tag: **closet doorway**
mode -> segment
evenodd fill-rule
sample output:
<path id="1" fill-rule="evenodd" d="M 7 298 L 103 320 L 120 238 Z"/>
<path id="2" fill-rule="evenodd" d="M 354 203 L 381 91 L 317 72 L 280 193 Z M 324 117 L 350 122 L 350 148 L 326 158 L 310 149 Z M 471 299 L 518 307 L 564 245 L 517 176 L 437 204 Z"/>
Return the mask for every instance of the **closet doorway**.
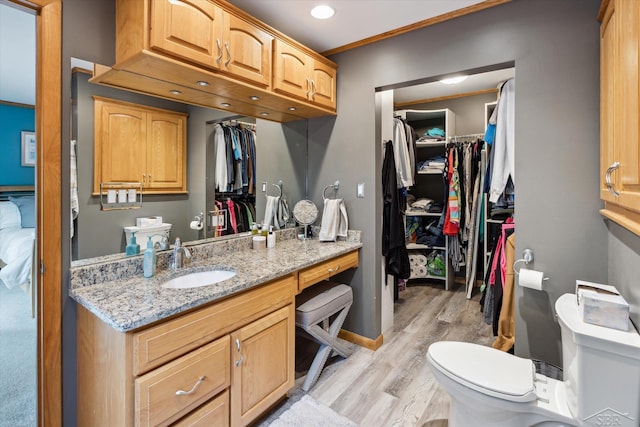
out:
<path id="1" fill-rule="evenodd" d="M 406 246 L 410 261 L 411 277 L 392 290 L 391 286 L 383 287 L 382 316 L 382 331 L 393 326 L 394 305 L 406 287 L 421 286 L 454 290 L 465 293 L 468 298 L 479 300 L 480 287 L 491 256 L 491 240 L 485 237 L 485 229 L 495 230 L 485 201 L 484 178 L 489 157 L 490 148 L 483 141 L 489 119 L 496 106 L 500 87 L 506 81 L 515 77 L 515 64 L 512 62 L 392 85 L 377 89 L 376 99 L 380 109 L 379 131 L 383 141 L 397 139 L 399 126 L 407 126 L 405 131 L 414 133 L 414 145 L 408 158 L 413 170 L 411 185 L 407 190 L 407 203 L 403 202 Z M 475 175 L 471 176 L 464 199 L 460 201 L 460 212 L 464 234 L 455 239 L 441 235 L 449 190 L 447 173 L 450 153 L 455 146 L 461 156 L 455 158 L 463 163 L 465 152 L 470 154 L 469 159 Z M 394 277 L 389 276 L 381 283 L 394 283 Z M 463 174 L 460 166 L 461 180 Z"/>

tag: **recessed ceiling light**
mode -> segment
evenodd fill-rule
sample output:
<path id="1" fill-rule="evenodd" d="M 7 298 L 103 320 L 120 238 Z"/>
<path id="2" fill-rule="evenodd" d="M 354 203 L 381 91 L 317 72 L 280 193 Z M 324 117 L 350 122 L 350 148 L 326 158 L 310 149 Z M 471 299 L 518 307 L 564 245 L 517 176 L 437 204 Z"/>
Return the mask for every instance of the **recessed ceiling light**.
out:
<path id="1" fill-rule="evenodd" d="M 319 19 L 325 19 L 329 18 L 333 16 L 335 12 L 333 8 L 327 5 L 318 5 L 313 8 L 310 13 L 314 18 Z"/>
<path id="2" fill-rule="evenodd" d="M 209 85 L 209 83 L 205 81 L 200 80 L 202 81 L 197 81 L 196 83 L 197 85 L 205 87 Z"/>
<path id="3" fill-rule="evenodd" d="M 250 96 L 250 99 L 254 101 L 259 100 L 259 97 L 254 95 L 255 96 Z"/>
<path id="4" fill-rule="evenodd" d="M 170 90 L 169 92 L 174 95 L 180 95 L 182 92 L 178 90 L 177 90 L 173 89 L 175 90 Z"/>
<path id="5" fill-rule="evenodd" d="M 465 80 L 466 80 L 468 76 L 464 75 L 463 76 L 459 76 L 440 80 L 441 83 L 448 84 L 455 84 L 460 83 Z"/>

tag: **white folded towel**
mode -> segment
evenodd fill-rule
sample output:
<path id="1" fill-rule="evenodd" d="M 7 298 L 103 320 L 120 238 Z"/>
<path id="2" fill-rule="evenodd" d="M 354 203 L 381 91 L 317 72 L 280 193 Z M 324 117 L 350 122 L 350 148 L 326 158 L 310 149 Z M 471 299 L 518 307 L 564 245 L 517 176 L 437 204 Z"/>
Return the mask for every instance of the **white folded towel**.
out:
<path id="1" fill-rule="evenodd" d="M 343 199 L 325 199 L 324 204 L 323 213 L 319 238 L 320 241 L 335 241 L 339 237 L 346 237 L 348 229 L 348 218 Z"/>
<path id="2" fill-rule="evenodd" d="M 281 228 L 278 222 L 277 213 L 280 196 L 271 196 L 267 195 L 266 200 L 264 220 L 264 225 L 268 228 L 271 224 L 277 229 Z"/>

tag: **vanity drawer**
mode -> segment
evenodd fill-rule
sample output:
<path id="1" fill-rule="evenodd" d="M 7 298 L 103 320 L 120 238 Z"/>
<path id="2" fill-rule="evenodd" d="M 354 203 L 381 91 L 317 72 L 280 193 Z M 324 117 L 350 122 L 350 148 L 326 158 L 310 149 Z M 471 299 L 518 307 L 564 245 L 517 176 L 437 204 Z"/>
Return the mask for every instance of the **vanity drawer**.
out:
<path id="1" fill-rule="evenodd" d="M 230 386 L 230 336 L 226 336 L 190 353 L 135 380 L 135 413 L 137 426 L 146 426 L 167 425 Z M 183 395 L 176 395 L 181 390 Z"/>
<path id="2" fill-rule="evenodd" d="M 298 293 L 308 287 L 350 268 L 357 267 L 359 262 L 359 255 L 357 250 L 351 252 L 323 262 L 300 271 L 298 278 Z"/>
<path id="3" fill-rule="evenodd" d="M 209 306 L 165 322 L 154 327 L 133 334 L 133 347 L 134 375 L 139 375 L 178 357 L 215 339 L 278 309 L 292 302 L 296 287 L 295 275 L 289 275 L 253 289 L 235 295 Z"/>
<path id="4" fill-rule="evenodd" d="M 229 395 L 229 391 L 226 389 L 223 393 L 206 403 L 176 423 L 171 426 L 174 427 L 208 427 L 217 426 L 224 427 L 229 426 L 230 422 Z"/>

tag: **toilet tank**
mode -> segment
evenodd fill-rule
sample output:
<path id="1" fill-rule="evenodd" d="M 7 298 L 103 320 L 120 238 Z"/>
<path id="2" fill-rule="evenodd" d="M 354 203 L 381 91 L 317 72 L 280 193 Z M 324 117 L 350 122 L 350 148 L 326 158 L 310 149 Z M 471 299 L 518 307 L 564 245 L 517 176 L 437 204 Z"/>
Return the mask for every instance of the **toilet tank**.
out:
<path id="1" fill-rule="evenodd" d="M 152 242 L 160 244 L 161 240 L 165 235 L 169 240 L 172 224 L 164 223 L 162 225 L 147 227 L 128 226 L 123 228 L 126 236 L 126 244 L 128 245 L 131 240 L 132 232 L 135 232 L 136 240 L 137 244 L 139 244 L 142 252 L 146 248 L 148 237 L 151 236 Z"/>
<path id="2" fill-rule="evenodd" d="M 581 320 L 578 310 L 576 296 L 572 294 L 564 294 L 556 302 L 555 307 L 561 329 L 563 360 L 563 373 L 568 407 L 573 417 L 584 423 L 580 425 L 594 426 L 609 425 L 637 427 L 640 423 L 640 336 L 632 324 L 627 332 L 586 323 Z"/>

